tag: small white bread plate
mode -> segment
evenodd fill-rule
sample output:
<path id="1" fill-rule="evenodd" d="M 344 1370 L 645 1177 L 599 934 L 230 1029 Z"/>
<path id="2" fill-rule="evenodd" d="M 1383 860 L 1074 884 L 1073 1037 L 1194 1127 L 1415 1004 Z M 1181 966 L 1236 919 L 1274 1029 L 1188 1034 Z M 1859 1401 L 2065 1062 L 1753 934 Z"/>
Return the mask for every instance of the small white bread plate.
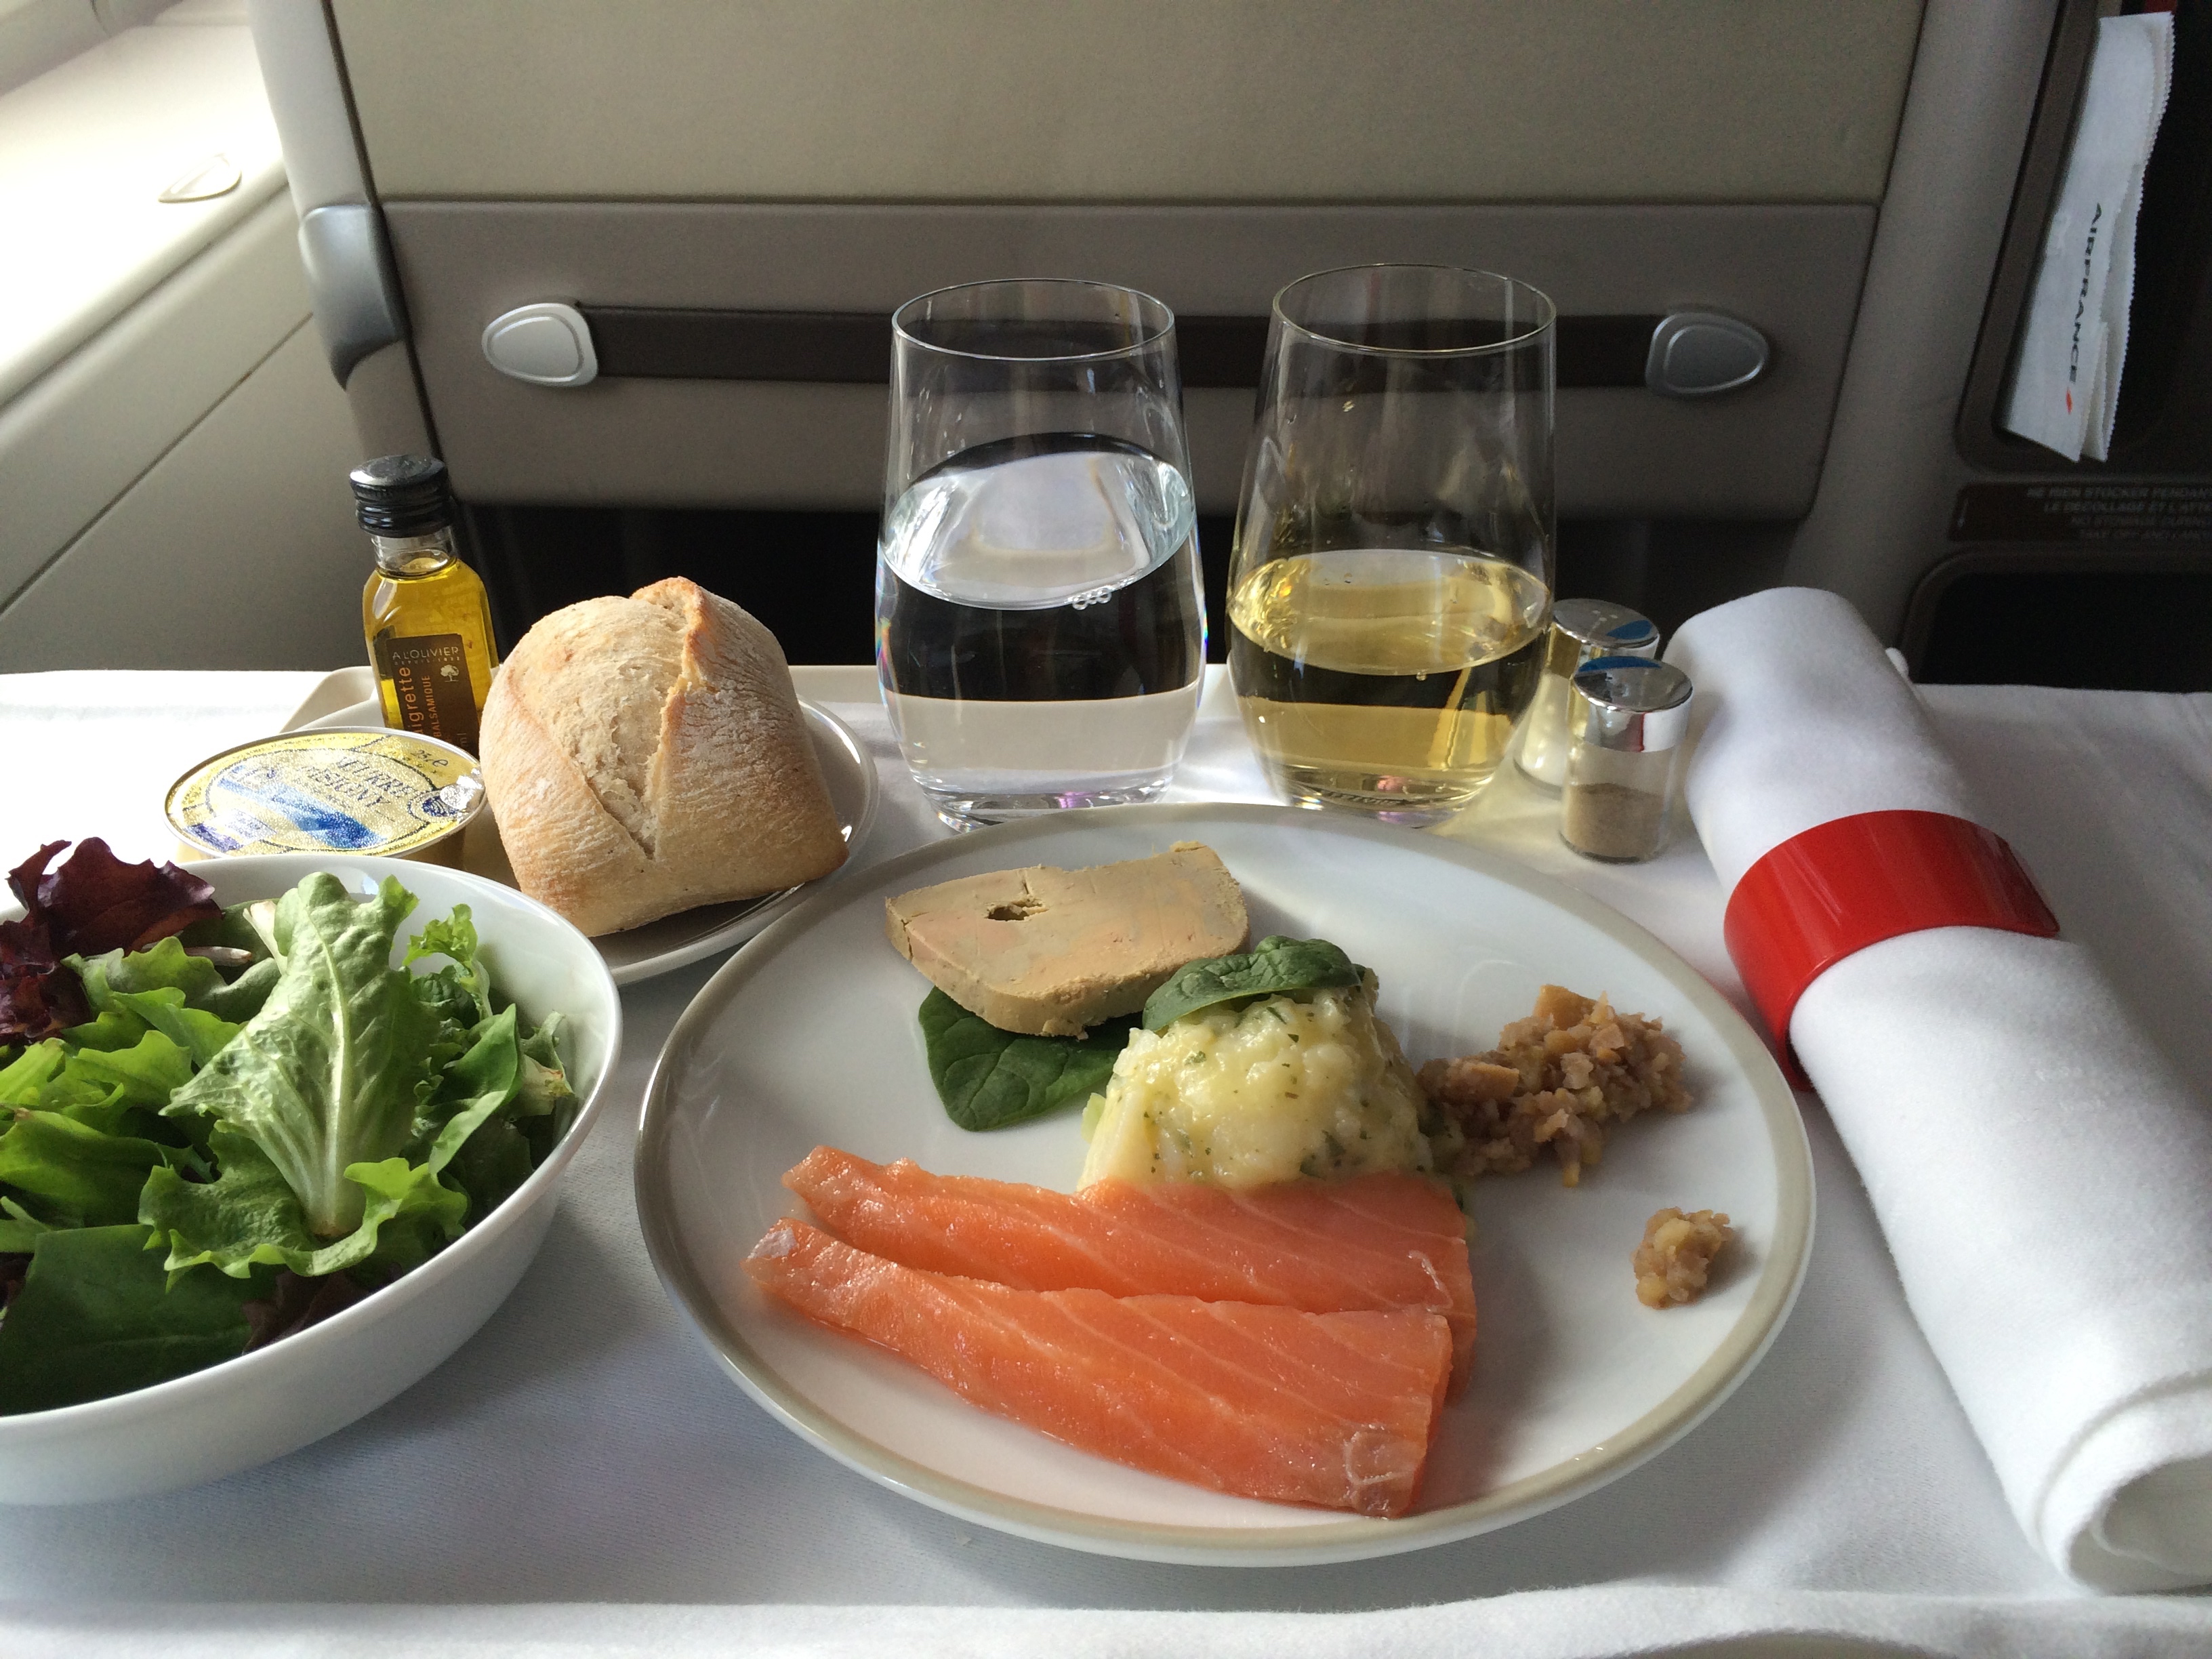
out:
<path id="1" fill-rule="evenodd" d="M 925 1504 L 1004 1531 L 1081 1549 L 1152 1560 L 1258 1566 L 1348 1560 L 1425 1547 L 1507 1525 L 1587 1493 L 1662 1451 L 1718 1406 L 1762 1356 L 1793 1303 L 1808 1258 L 1814 1206 L 1809 1153 L 1792 1096 L 1759 1038 L 1696 972 L 1635 924 L 1565 885 L 1464 845 L 1346 817 L 1261 806 L 1192 805 L 1085 811 L 976 832 L 862 871 L 766 930 L 710 980 L 674 1028 L 648 1086 L 635 1168 L 641 1221 L 664 1285 L 738 1382 L 785 1424 L 841 1462 Z M 1382 1011 L 1413 1060 L 1482 1050 L 1553 981 L 1662 1018 L 1685 1046 L 1695 1106 L 1627 1124 L 1575 1190 L 1548 1166 L 1476 1186 L 1473 1260 L 1480 1326 L 1474 1382 L 1442 1423 L 1419 1509 L 1401 1521 L 1369 1520 L 1224 1496 L 1117 1466 L 987 1415 L 881 1351 L 809 1324 L 757 1291 L 739 1264 L 775 1218 L 805 1212 L 779 1183 L 783 1171 L 823 1142 L 880 1161 L 909 1157 L 930 1170 L 1073 1188 L 1085 1150 L 1074 1113 L 979 1135 L 951 1125 L 933 1095 L 915 1015 L 929 987 L 884 941 L 884 899 L 923 884 L 1036 863 L 1072 867 L 1150 855 L 1190 839 L 1213 847 L 1244 889 L 1254 933 L 1329 938 L 1379 973 Z M 1741 1236 L 1703 1300 L 1659 1313 L 1637 1301 L 1630 1259 L 1654 1210 L 1724 1210 Z"/>
<path id="2" fill-rule="evenodd" d="M 328 1435 L 382 1404 L 429 1372 L 472 1334 L 509 1293 L 533 1258 L 552 1219 L 561 1174 L 594 1122 L 621 1048 L 621 1004 L 611 973 L 583 935 L 550 910 L 518 893 L 465 872 L 412 861 L 343 855 L 287 854 L 209 860 L 193 866 L 225 905 L 281 895 L 313 871 L 331 871 L 359 896 L 395 875 L 419 900 L 394 949 L 396 966 L 413 931 L 459 903 L 469 905 L 495 984 L 535 1024 L 557 1010 L 571 1020 L 570 1078 L 582 1106 L 569 1132 L 516 1192 L 428 1262 L 331 1318 L 266 1347 L 180 1378 L 95 1402 L 0 1418 L 0 1503 L 72 1503 L 145 1496 L 211 1480 L 262 1463 Z"/>
<path id="3" fill-rule="evenodd" d="M 752 898 L 694 908 L 592 940 L 619 985 L 627 985 L 668 972 L 744 941 L 796 905 L 817 884 L 808 884 Z M 857 854 L 876 816 L 879 794 L 876 768 L 856 737 L 842 720 L 811 702 L 799 704 L 847 846 L 848 860 Z M 465 831 L 462 861 L 467 870 L 512 887 L 516 884 L 491 814 L 484 811 Z M 293 721 L 296 726 L 320 728 L 382 724 L 380 708 L 374 696 L 315 714 L 312 698 Z M 367 680 L 366 671 L 344 671 Z"/>

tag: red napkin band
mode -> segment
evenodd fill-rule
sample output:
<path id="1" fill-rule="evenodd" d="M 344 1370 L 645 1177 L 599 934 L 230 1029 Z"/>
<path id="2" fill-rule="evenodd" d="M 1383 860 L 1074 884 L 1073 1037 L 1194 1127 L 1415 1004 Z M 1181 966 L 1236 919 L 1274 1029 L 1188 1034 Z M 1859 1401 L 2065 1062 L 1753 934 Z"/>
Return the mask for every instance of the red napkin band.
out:
<path id="1" fill-rule="evenodd" d="M 2059 933 L 2058 923 L 2008 843 L 1989 829 L 1961 817 L 1924 811 L 1883 811 L 1850 816 L 1815 826 L 1769 850 L 1741 879 L 1729 899 L 1724 919 L 1724 939 L 1750 995 L 1780 1047 L 1785 1070 L 1797 1086 L 1807 1086 L 1789 1044 L 1789 1024 L 1802 992 L 1829 966 L 1869 945 L 1909 933 L 1948 927 L 1978 927 L 2049 938 Z"/>

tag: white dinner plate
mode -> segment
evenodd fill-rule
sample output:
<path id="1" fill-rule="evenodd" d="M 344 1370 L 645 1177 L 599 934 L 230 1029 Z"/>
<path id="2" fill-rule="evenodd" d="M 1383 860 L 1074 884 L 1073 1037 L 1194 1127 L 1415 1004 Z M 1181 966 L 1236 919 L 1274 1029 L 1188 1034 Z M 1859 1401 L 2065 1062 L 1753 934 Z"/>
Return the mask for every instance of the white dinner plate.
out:
<path id="1" fill-rule="evenodd" d="M 748 939 L 794 907 L 818 884 L 807 884 L 757 897 L 693 908 L 593 940 L 619 987 L 657 976 Z M 802 700 L 800 706 L 851 860 L 856 854 L 876 815 L 879 791 L 875 767 L 852 730 L 826 710 Z M 462 864 L 469 872 L 514 887 L 517 884 L 490 812 L 485 811 L 464 833 Z M 381 724 L 383 717 L 374 697 L 300 723 L 304 729 Z"/>
<path id="2" fill-rule="evenodd" d="M 1656 1455 L 1717 1407 L 1762 1356 L 1792 1304 L 1808 1260 L 1814 1205 L 1810 1156 L 1792 1096 L 1763 1043 L 1718 994 L 1650 933 L 1567 886 L 1462 844 L 1359 820 L 1273 807 L 1216 805 L 1090 810 L 981 831 L 866 869 L 777 921 L 714 975 L 674 1027 L 648 1086 L 635 1166 L 639 1208 L 650 1252 L 670 1293 L 741 1386 L 790 1427 L 839 1461 L 919 1501 L 1003 1531 L 1082 1549 L 1139 1559 L 1221 1565 L 1285 1565 L 1348 1560 L 1420 1547 L 1502 1527 L 1584 1495 Z M 1696 1104 L 1679 1118 L 1652 1113 L 1624 1127 L 1574 1190 L 1549 1166 L 1476 1184 L 1472 1251 L 1480 1328 L 1473 1383 L 1445 1412 L 1417 1511 L 1389 1522 L 1224 1496 L 1100 1460 L 981 1412 L 884 1352 L 810 1324 L 757 1291 L 739 1263 L 775 1219 L 806 1212 L 779 1183 L 782 1172 L 823 1142 L 878 1161 L 912 1157 L 927 1169 L 1073 1188 L 1085 1151 L 1075 1112 L 981 1134 L 951 1123 L 933 1092 L 915 1015 L 929 987 L 884 939 L 884 899 L 905 890 L 963 875 L 1039 863 L 1073 867 L 1152 854 L 1188 839 L 1212 846 L 1244 889 L 1255 938 L 1274 933 L 1330 939 L 1379 973 L 1381 1009 L 1412 1060 L 1481 1051 L 1553 981 L 1662 1018 L 1683 1043 Z M 1630 1261 L 1650 1215 L 1665 1206 L 1726 1211 L 1741 1235 L 1702 1300 L 1662 1312 L 1638 1302 Z"/>

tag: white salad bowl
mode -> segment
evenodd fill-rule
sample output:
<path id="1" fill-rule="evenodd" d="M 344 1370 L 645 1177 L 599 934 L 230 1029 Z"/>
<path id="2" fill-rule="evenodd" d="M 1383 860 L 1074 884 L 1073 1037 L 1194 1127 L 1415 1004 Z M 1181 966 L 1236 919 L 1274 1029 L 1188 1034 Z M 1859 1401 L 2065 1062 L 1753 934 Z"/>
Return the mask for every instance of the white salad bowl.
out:
<path id="1" fill-rule="evenodd" d="M 419 902 L 399 932 L 395 965 L 423 922 L 468 903 L 495 988 L 513 999 L 532 1024 L 557 1011 L 571 1021 L 570 1082 L 582 1105 L 570 1130 L 516 1192 L 430 1261 L 325 1321 L 263 1348 L 179 1378 L 94 1402 L 0 1418 L 0 1503 L 75 1503 L 150 1495 L 221 1478 L 293 1451 L 356 1420 L 425 1376 L 471 1335 L 513 1289 L 537 1253 L 552 1218 L 561 1174 L 593 1123 L 621 1048 L 621 1006 L 613 978 L 592 942 L 550 909 L 512 890 L 457 869 L 371 856 L 289 854 L 216 860 L 193 866 L 225 904 L 277 896 L 316 870 L 334 872 L 356 896 L 366 896 L 387 875 L 397 877 Z"/>

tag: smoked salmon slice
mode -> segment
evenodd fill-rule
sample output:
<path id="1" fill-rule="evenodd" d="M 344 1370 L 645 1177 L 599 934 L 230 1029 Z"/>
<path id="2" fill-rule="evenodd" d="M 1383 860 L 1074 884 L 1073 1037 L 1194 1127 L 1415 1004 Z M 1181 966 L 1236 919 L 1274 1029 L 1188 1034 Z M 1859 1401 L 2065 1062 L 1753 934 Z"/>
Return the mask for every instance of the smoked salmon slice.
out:
<path id="1" fill-rule="evenodd" d="M 1475 1336 L 1475 1307 L 1463 1218 L 1442 1184 L 1413 1175 L 1373 1174 L 1339 1182 L 1303 1181 L 1238 1191 L 1182 1182 L 1142 1186 L 1107 1179 L 1071 1194 L 1024 1184 L 933 1174 L 907 1159 L 884 1165 L 821 1146 L 783 1177 L 830 1231 L 865 1251 L 926 1271 L 976 1278 L 1036 1292 L 1085 1287 L 1116 1295 L 1170 1294 L 1328 1312 L 1415 1309 L 1441 1314 L 1452 1328 L 1454 1393 L 1465 1384 Z"/>
<path id="2" fill-rule="evenodd" d="M 1419 1311 L 1316 1313 L 1178 1296 L 1114 1296 L 1089 1288 L 1038 1292 L 907 1267 L 862 1251 L 805 1224 L 786 1220 L 771 1228 L 744 1264 L 753 1280 L 814 1322 L 863 1336 L 914 1364 L 975 1405 L 1091 1453 L 1228 1493 L 1385 1516 L 1402 1516 L 1413 1505 L 1450 1369 L 1450 1330 L 1441 1316 Z"/>

